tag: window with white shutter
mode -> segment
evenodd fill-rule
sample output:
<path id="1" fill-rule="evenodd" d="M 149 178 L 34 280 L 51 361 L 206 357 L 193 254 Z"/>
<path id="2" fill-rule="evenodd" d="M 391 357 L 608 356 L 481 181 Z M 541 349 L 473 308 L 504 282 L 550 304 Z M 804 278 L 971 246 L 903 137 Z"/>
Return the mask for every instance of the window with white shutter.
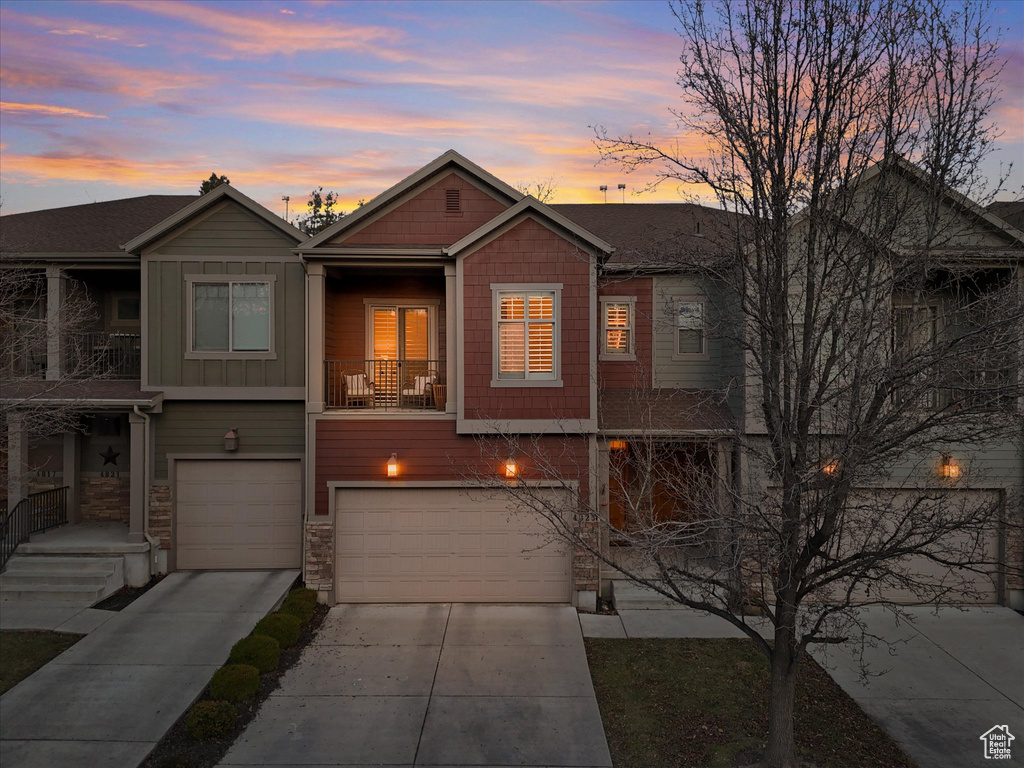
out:
<path id="1" fill-rule="evenodd" d="M 635 298 L 631 297 L 601 297 L 601 304 L 601 355 L 604 360 L 635 360 L 634 335 Z"/>
<path id="2" fill-rule="evenodd" d="M 544 290 L 503 290 L 496 292 L 497 350 L 497 379 L 502 380 L 553 380 L 557 378 L 557 325 L 556 292 Z"/>

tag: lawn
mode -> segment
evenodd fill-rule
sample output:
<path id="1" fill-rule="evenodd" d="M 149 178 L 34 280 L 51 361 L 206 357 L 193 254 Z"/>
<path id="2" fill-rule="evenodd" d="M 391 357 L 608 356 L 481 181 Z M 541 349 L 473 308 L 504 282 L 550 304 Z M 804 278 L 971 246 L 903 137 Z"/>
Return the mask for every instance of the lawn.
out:
<path id="1" fill-rule="evenodd" d="M 590 668 L 615 768 L 723 768 L 753 764 L 762 758 L 767 729 L 768 664 L 748 639 L 586 639 Z M 915 764 L 813 660 L 805 657 L 801 664 L 795 701 L 795 736 L 799 758 L 818 768 L 860 768 L 866 764 L 880 768 L 913 768 Z"/>
<path id="2" fill-rule="evenodd" d="M 44 631 L 1 631 L 0 636 L 0 694 L 5 692 L 81 639 L 82 635 Z"/>

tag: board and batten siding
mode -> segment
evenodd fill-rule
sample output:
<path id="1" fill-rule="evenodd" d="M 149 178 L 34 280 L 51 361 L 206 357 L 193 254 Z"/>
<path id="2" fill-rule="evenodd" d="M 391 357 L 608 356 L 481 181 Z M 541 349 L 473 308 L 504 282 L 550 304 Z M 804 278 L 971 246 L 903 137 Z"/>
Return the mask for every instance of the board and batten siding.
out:
<path id="1" fill-rule="evenodd" d="M 216 454 L 243 456 L 253 454 L 301 454 L 304 450 L 304 407 L 301 401 L 169 401 L 164 403 L 163 412 L 153 416 L 154 454 L 153 479 L 158 482 L 168 477 L 167 455 Z M 239 437 L 238 451 L 230 454 L 224 451 L 224 435 L 230 429 L 236 429 Z"/>
<path id="2" fill-rule="evenodd" d="M 154 388 L 167 387 L 302 387 L 304 383 L 304 271 L 296 256 L 290 252 L 293 242 L 237 205 L 229 204 L 189 227 L 144 256 L 146 272 L 148 352 L 147 385 Z M 271 359 L 185 359 L 188 348 L 188 293 L 185 276 L 204 275 L 273 276 L 274 354 Z"/>

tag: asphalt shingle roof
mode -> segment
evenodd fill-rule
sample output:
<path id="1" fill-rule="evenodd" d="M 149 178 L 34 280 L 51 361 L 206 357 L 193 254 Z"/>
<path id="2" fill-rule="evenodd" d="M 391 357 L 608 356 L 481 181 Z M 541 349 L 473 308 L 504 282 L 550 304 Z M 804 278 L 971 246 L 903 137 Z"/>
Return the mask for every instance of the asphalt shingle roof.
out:
<path id="1" fill-rule="evenodd" d="M 1001 201 L 992 203 L 986 207 L 988 211 L 999 217 L 1018 230 L 1024 230 L 1024 200 L 1016 201 Z"/>
<path id="2" fill-rule="evenodd" d="M 0 252 L 7 256 L 36 253 L 107 253 L 120 251 L 122 245 L 197 199 L 195 195 L 148 195 L 139 197 L 0 216 Z"/>

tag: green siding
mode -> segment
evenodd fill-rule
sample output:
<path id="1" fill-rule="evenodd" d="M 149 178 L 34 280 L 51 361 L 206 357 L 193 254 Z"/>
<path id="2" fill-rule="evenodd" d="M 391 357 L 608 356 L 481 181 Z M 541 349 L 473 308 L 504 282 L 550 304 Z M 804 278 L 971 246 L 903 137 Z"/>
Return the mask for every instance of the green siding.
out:
<path id="1" fill-rule="evenodd" d="M 291 453 L 300 454 L 304 452 L 304 408 L 302 402 L 275 401 L 259 402 L 199 401 L 176 401 L 165 403 L 163 412 L 153 417 L 152 427 L 155 453 L 153 477 L 155 481 L 167 479 L 167 454 L 224 454 L 223 439 L 228 429 L 237 429 L 239 437 L 238 455 L 268 453 Z"/>
<path id="2" fill-rule="evenodd" d="M 231 204 L 187 229 L 145 257 L 148 263 L 148 310 L 149 338 L 148 377 L 150 387 L 302 387 L 304 383 L 304 272 L 297 258 L 290 251 L 294 244 L 286 237 L 238 206 Z M 274 343 L 276 359 L 185 360 L 189 344 L 187 325 L 189 311 L 185 275 L 274 275 Z M 160 259 L 169 256 L 177 257 L 172 260 Z"/>

